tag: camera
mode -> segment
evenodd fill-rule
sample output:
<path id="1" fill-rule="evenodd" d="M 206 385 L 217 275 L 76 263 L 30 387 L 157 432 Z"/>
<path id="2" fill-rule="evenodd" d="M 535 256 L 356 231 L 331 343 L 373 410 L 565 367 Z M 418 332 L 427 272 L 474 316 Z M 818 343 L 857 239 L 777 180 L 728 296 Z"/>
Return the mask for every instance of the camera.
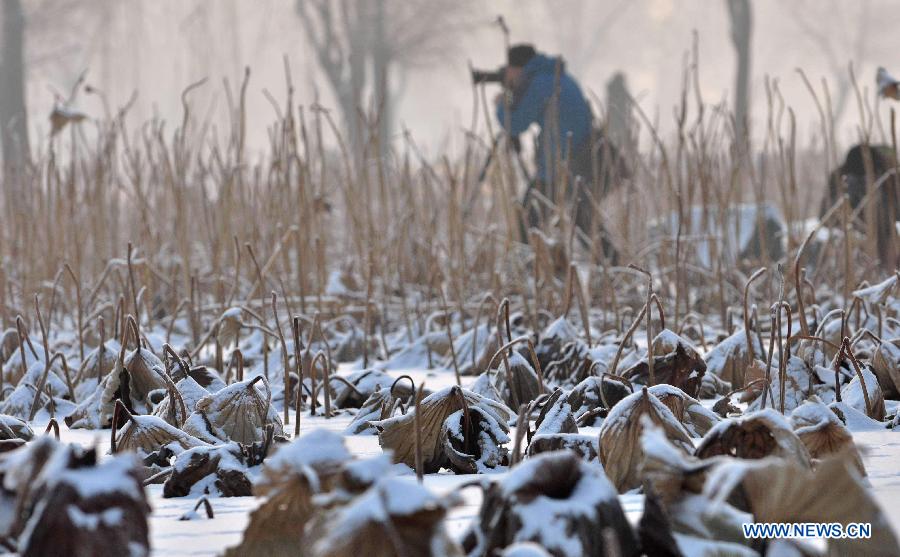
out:
<path id="1" fill-rule="evenodd" d="M 504 79 L 505 69 L 506 68 L 502 67 L 494 71 L 474 70 L 471 71 L 473 84 L 490 83 L 502 83 Z"/>

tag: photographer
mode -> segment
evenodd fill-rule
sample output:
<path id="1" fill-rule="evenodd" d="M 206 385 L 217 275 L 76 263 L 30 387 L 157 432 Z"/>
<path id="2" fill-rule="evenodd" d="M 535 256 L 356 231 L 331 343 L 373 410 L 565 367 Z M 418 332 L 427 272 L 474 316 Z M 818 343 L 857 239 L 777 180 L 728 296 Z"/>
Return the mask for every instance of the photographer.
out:
<path id="1" fill-rule="evenodd" d="M 611 146 L 596 149 L 592 158 L 592 135 L 597 147 L 602 136 L 592 132 L 593 119 L 591 110 L 577 82 L 566 72 L 562 58 L 553 58 L 537 52 L 532 45 L 522 44 L 509 47 L 507 65 L 496 73 L 477 72 L 474 76 L 475 82 L 502 79 L 504 91 L 495 98 L 497 119 L 516 144 L 519 135 L 536 123 L 540 128 L 536 145 L 537 173 L 531 186 L 552 202 L 557 202 L 557 188 L 566 188 L 568 198 L 576 201 L 575 222 L 586 236 L 590 236 L 592 208 L 590 198 L 598 202 L 609 185 L 598 188 L 592 172 L 594 163 L 610 153 Z M 546 218 L 547 210 L 537 211 L 526 193 L 529 225 L 536 225 L 541 217 Z M 581 178 L 577 196 L 572 196 L 576 186 L 576 176 Z M 568 173 L 557 173 L 559 168 L 568 168 Z"/>

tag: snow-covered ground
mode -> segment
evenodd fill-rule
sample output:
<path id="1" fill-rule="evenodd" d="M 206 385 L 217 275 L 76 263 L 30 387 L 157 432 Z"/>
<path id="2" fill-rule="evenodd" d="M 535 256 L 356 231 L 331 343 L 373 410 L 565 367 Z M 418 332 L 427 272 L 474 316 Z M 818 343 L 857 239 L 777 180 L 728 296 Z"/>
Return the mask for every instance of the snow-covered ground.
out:
<path id="1" fill-rule="evenodd" d="M 215 514 L 215 519 L 207 520 L 201 511 L 202 518 L 188 521 L 178 520 L 186 513 L 193 510 L 198 500 L 197 496 L 166 499 L 162 497 L 162 485 L 148 486 L 153 512 L 151 518 L 151 542 L 154 555 L 170 557 L 181 556 L 209 556 L 221 554 L 224 549 L 239 542 L 251 511 L 257 507 L 260 500 L 254 497 L 210 498 Z M 885 430 L 853 431 L 854 439 L 863 452 L 866 467 L 874 496 L 886 511 L 894 530 L 900 532 L 900 434 Z M 425 476 L 425 485 L 438 494 L 457 492 L 462 495 L 463 503 L 451 512 L 447 524 L 451 535 L 462 536 L 468 525 L 477 514 L 481 500 L 481 490 L 474 487 L 460 490 L 460 486 L 472 481 L 474 476 L 442 473 Z M 109 449 L 109 431 L 70 430 L 62 425 L 61 440 L 89 446 L 97 445 L 103 454 Z M 332 418 L 301 416 L 301 434 L 321 427 L 341 434 L 353 418 L 353 413 L 344 412 Z M 453 371 L 405 371 L 389 371 L 392 376 L 411 375 L 418 383 L 423 380 L 429 389 L 438 389 L 455 383 Z M 357 456 L 372 456 L 382 453 L 376 435 L 357 435 L 345 437 L 347 448 Z M 640 495 L 625 494 L 619 497 L 629 518 L 635 523 L 642 513 L 643 501 Z M 39 415 L 34 427 L 37 432 L 44 429 L 47 417 Z M 597 428 L 580 428 L 583 434 L 597 434 Z M 295 417 L 292 413 L 290 426 L 285 429 L 293 433 Z M 463 385 L 467 387 L 475 378 L 463 377 Z M 415 476 L 406 476 L 403 480 L 415 482 Z"/>

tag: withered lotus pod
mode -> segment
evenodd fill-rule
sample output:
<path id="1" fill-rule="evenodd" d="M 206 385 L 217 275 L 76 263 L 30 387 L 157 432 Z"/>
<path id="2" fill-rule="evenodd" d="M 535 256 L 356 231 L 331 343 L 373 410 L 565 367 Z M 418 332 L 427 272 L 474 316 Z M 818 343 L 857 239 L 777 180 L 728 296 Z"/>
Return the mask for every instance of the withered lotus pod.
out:
<path id="1" fill-rule="evenodd" d="M 317 429 L 300 437 L 289 444 L 283 445 L 263 463 L 261 475 L 254 485 L 254 495 L 268 497 L 251 515 L 240 544 L 226 551 L 226 557 L 236 557 L 264 555 L 272 557 L 290 557 L 309 554 L 303 550 L 304 527 L 314 512 L 313 496 L 328 493 L 338 486 L 343 490 L 362 491 L 374 482 L 359 479 L 364 473 L 351 474 L 354 480 L 346 481 L 349 467 L 353 468 L 353 457 L 345 447 L 343 437 L 327 430 Z M 381 477 L 390 466 L 387 456 L 381 455 L 364 463 L 373 478 Z M 360 490 L 355 488 L 365 484 Z"/>
<path id="2" fill-rule="evenodd" d="M 556 557 L 576 555 L 599 557 L 615 554 L 630 557 L 639 554 L 634 534 L 622 508 L 615 489 L 597 463 L 586 463 L 570 451 L 558 451 L 529 458 L 512 470 L 504 480 L 491 483 L 486 489 L 478 516 L 463 540 L 463 547 L 468 555 L 490 555 L 516 542 L 534 542 Z M 615 539 L 616 547 L 610 547 L 610 539 Z"/>
<path id="3" fill-rule="evenodd" d="M 313 557 L 358 557 L 362 555 L 374 557 L 393 557 L 399 555 L 430 557 L 463 557 L 459 545 L 446 533 L 444 521 L 448 511 L 456 502 L 456 497 L 437 497 L 423 486 L 395 477 L 386 477 L 347 503 L 319 512 L 308 530 Z"/>
<path id="4" fill-rule="evenodd" d="M 166 383 L 162 376 L 166 373 L 164 363 L 155 355 L 146 348 L 139 347 L 126 355 L 123 362 L 123 367 L 127 370 L 129 377 L 129 394 L 131 401 L 131 407 L 140 413 L 149 413 L 152 407 L 148 395 L 153 391 L 160 389 L 166 389 Z"/>
<path id="5" fill-rule="evenodd" d="M 804 444 L 794 432 L 787 420 L 775 410 L 768 408 L 735 418 L 728 418 L 715 425 L 704 437 L 694 453 L 698 457 L 704 459 L 720 455 L 732 456 L 741 459 L 759 459 L 769 456 L 773 456 L 788 459 L 807 469 L 811 466 L 810 455 Z"/>
<path id="6" fill-rule="evenodd" d="M 400 401 L 392 396 L 389 389 L 377 389 L 372 393 L 359 410 L 353 420 L 348 426 L 345 431 L 347 434 L 354 435 L 365 433 L 374 433 L 375 429 L 370 422 L 388 419 L 392 416 L 399 405 Z"/>
<path id="7" fill-rule="evenodd" d="M 508 450 L 504 445 L 509 442 L 509 428 L 505 422 L 499 421 L 491 414 L 476 406 L 469 407 L 465 405 L 462 409 L 451 414 L 444 422 L 441 434 L 443 441 L 444 454 L 447 456 L 449 468 L 459 474 L 470 474 L 483 473 L 508 464 Z"/>
<path id="8" fill-rule="evenodd" d="M 706 372 L 706 364 L 694 351 L 693 355 L 682 343 L 676 343 L 672 352 L 654 356 L 654 375 L 657 384 L 668 384 L 676 386 L 692 396 L 698 395 L 703 376 Z M 649 368 L 645 357 L 644 361 L 639 362 L 623 373 L 623 377 L 633 382 L 646 385 L 650 385 Z"/>
<path id="9" fill-rule="evenodd" d="M 668 408 L 645 388 L 627 397 L 614 406 L 600 428 L 600 460 L 610 480 L 620 493 L 640 486 L 641 482 L 639 467 L 644 458 L 641 443 L 641 433 L 643 429 L 642 417 L 646 416 L 651 422 L 661 427 L 670 441 L 676 446 L 687 453 L 694 449 L 689 433 Z"/>
<path id="10" fill-rule="evenodd" d="M 751 512 L 756 523 L 792 522 L 841 523 L 871 523 L 871 537 L 866 539 L 829 539 L 827 555 L 900 555 L 900 545 L 886 515 L 879 506 L 854 465 L 852 457 L 843 453 L 824 459 L 816 468 L 811 470 L 790 459 L 768 458 L 755 461 L 725 460 L 711 471 L 703 491 L 715 504 L 727 500 L 743 502 L 743 510 Z"/>
<path id="11" fill-rule="evenodd" d="M 884 340 L 876 349 L 872 358 L 872 369 L 876 376 L 879 384 L 887 397 L 894 398 L 900 395 L 900 339 Z"/>
<path id="12" fill-rule="evenodd" d="M 731 335 L 720 342 L 707 353 L 705 359 L 708 373 L 717 375 L 721 379 L 732 384 L 733 388 L 743 387 L 746 383 L 745 372 L 750 363 L 745 331 L 741 328 L 734 331 Z M 754 354 L 763 354 L 764 350 L 756 334 L 750 334 Z"/>
<path id="13" fill-rule="evenodd" d="M 423 466 L 423 473 L 434 473 L 447 463 L 441 434 L 443 425 L 450 415 L 462 409 L 464 399 L 469 408 L 477 407 L 489 415 L 498 423 L 508 423 L 517 416 L 504 405 L 457 386 L 453 386 L 438 391 L 424 398 L 420 404 L 420 414 Z M 393 451 L 394 462 L 404 463 L 412 468 L 415 468 L 415 409 L 410 409 L 406 414 L 375 422 L 371 422 L 378 434 L 381 447 Z"/>
<path id="14" fill-rule="evenodd" d="M 163 497 L 167 498 L 187 496 L 193 492 L 226 497 L 248 496 L 252 494 L 252 484 L 247 474 L 248 461 L 245 448 L 235 442 L 212 447 L 204 445 L 187 450 L 177 456 L 171 474 L 166 480 L 163 486 Z"/>
<path id="15" fill-rule="evenodd" d="M 169 449 L 175 456 L 193 447 L 206 446 L 204 442 L 171 425 L 161 418 L 153 415 L 133 415 L 117 400 L 115 426 L 125 422 L 120 431 L 112 433 L 111 453 L 127 451 L 135 452 L 142 458 L 164 447 Z"/>
<path id="16" fill-rule="evenodd" d="M 271 402 L 271 392 L 265 377 L 257 376 L 251 379 L 235 383 L 198 401 L 194 412 L 184 424 L 184 431 L 201 439 L 207 439 L 211 436 L 222 441 L 234 441 L 244 445 L 264 441 L 266 426 L 273 425 L 275 437 L 284 437 L 284 432 L 281 419 Z M 256 386 L 260 381 L 265 389 L 265 395 L 259 392 Z"/>
<path id="17" fill-rule="evenodd" d="M 45 476 L 40 499 L 28 521 L 19 542 L 20 554 L 24 557 L 68 556 L 85 557 L 100 555 L 129 555 L 137 557 L 149 555 L 149 531 L 147 518 L 151 510 L 141 483 L 138 466 L 133 455 L 123 455 L 97 463 L 81 458 L 51 476 Z"/>
<path id="18" fill-rule="evenodd" d="M 861 475 L 866 476 L 864 464 L 854 442 L 851 434 L 834 412 L 818 400 L 808 400 L 793 411 L 791 415 L 791 423 L 797 435 L 807 448 L 812 458 L 819 460 L 844 452 L 851 458 Z"/>
<path id="19" fill-rule="evenodd" d="M 668 384 L 660 384 L 650 388 L 649 392 L 660 400 L 686 428 L 692 434 L 697 437 L 702 437 L 717 423 L 721 421 L 720 417 L 697 400 L 678 388 Z"/>

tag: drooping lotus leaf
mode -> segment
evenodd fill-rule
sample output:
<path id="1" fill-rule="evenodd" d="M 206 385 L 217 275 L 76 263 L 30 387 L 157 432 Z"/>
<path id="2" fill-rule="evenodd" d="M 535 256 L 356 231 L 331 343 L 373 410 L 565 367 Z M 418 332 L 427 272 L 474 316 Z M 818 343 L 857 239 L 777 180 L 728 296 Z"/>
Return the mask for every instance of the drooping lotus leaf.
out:
<path id="1" fill-rule="evenodd" d="M 498 550 L 517 542 L 531 541 L 546 549 L 552 555 L 558 557 L 577 555 L 605 557 L 611 550 L 609 538 L 615 538 L 619 555 L 632 556 L 638 553 L 636 539 L 619 501 L 616 490 L 597 463 L 586 463 L 570 451 L 558 451 L 529 458 L 512 470 L 503 480 L 491 483 L 486 489 L 478 516 L 463 540 L 463 547 L 468 555 L 493 555 Z"/>
<path id="2" fill-rule="evenodd" d="M 273 425 L 275 437 L 284 437 L 284 432 L 281 419 L 271 402 L 271 393 L 265 380 L 261 375 L 250 379 L 235 383 L 215 393 L 205 396 L 197 402 L 194 412 L 184 424 L 184 431 L 201 439 L 215 438 L 224 441 L 233 441 L 246 445 L 264 441 L 266 426 Z M 265 388 L 265 395 L 255 385 L 261 382 Z"/>
<path id="3" fill-rule="evenodd" d="M 493 383 L 495 388 L 501 395 L 505 404 L 511 408 L 530 402 L 540 394 L 540 381 L 534 369 L 525 357 L 514 350 L 511 355 L 507 356 L 508 372 L 504 361 L 499 357 Z"/>
<path id="4" fill-rule="evenodd" d="M 444 520 L 450 508 L 455 504 L 456 498 L 435 496 L 425 486 L 391 476 L 381 479 L 366 491 L 344 504 L 333 507 L 317 514 L 307 531 L 312 548 L 311 555 L 315 557 L 358 557 L 362 555 L 374 557 L 393 557 L 397 555 L 432 557 L 462 557 L 458 544 L 445 531 Z"/>
<path id="5" fill-rule="evenodd" d="M 33 431 L 27 422 L 14 416 L 0 414 L 0 440 L 17 439 L 21 439 L 25 441 L 29 441 L 35 436 Z"/>
<path id="6" fill-rule="evenodd" d="M 434 473 L 447 463 L 441 434 L 443 425 L 450 415 L 462 409 L 463 399 L 470 409 L 476 406 L 499 423 L 508 423 L 515 418 L 515 414 L 506 406 L 459 387 L 453 386 L 438 391 L 424 398 L 420 404 L 420 416 L 423 464 L 424 473 Z M 406 414 L 370 423 L 377 429 L 381 447 L 393 451 L 393 460 L 415 468 L 415 409 L 411 408 Z"/>
<path id="7" fill-rule="evenodd" d="M 707 353 L 705 359 L 708 373 L 713 374 L 725 381 L 732 384 L 735 389 L 746 385 L 745 372 L 750 363 L 746 334 L 743 329 L 737 329 L 733 334 L 720 342 Z M 756 334 L 750 334 L 750 341 L 753 345 L 754 355 L 764 354 L 764 350 Z"/>
<path id="8" fill-rule="evenodd" d="M 169 449 L 173 455 L 177 455 L 189 449 L 200 446 L 206 446 L 204 442 L 171 425 L 161 418 L 153 415 L 132 415 L 124 407 L 120 407 L 119 423 L 125 422 L 124 426 L 115 434 L 115 452 L 131 451 L 136 453 L 142 458 L 163 448 Z"/>
<path id="9" fill-rule="evenodd" d="M 699 392 L 703 376 L 706 371 L 706 364 L 692 348 L 678 341 L 671 352 L 660 354 L 654 353 L 654 377 L 657 384 L 669 384 L 677 387 L 691 396 L 696 396 Z M 635 383 L 646 385 L 651 384 L 646 356 L 643 361 L 636 364 L 623 373 L 623 377 Z M 660 346 L 666 346 L 666 343 L 660 342 Z"/>
<path id="10" fill-rule="evenodd" d="M 212 447 L 205 445 L 186 450 L 177 456 L 171 474 L 163 485 L 163 497 L 168 498 L 186 496 L 193 493 L 229 497 L 248 496 L 252 494 L 252 484 L 248 475 L 248 464 L 247 454 L 243 447 L 235 442 Z"/>
<path id="11" fill-rule="evenodd" d="M 563 389 L 557 388 L 543 404 L 535 424 L 535 434 L 577 433 L 578 429 L 567 398 L 563 396 Z"/>
<path id="12" fill-rule="evenodd" d="M 678 388 L 667 384 L 661 384 L 650 387 L 649 392 L 655 396 L 672 411 L 674 415 L 694 437 L 702 437 L 717 423 L 722 420 L 719 416 L 704 406 L 697 400 Z"/>
<path id="13" fill-rule="evenodd" d="M 97 555 L 117 555 L 146 556 L 150 553 L 148 518 L 150 508 L 140 480 L 139 469 L 133 456 L 123 455 L 92 466 L 81 466 L 61 471 L 57 477 L 48 479 L 41 504 L 37 505 L 19 541 L 20 554 L 24 557 L 71 555 L 78 557 Z"/>
<path id="14" fill-rule="evenodd" d="M 628 396 L 612 408 L 600 429 L 600 460 L 608 476 L 618 491 L 623 492 L 640 486 L 641 480 L 639 466 L 643 459 L 641 440 L 641 433 L 643 429 L 643 416 L 648 417 L 651 422 L 661 427 L 670 441 L 686 453 L 694 450 L 689 433 L 682 424 L 663 403 L 645 388 L 640 391 Z"/>
<path id="15" fill-rule="evenodd" d="M 509 442 L 509 428 L 505 422 L 498 421 L 492 413 L 486 412 L 477 405 L 459 410 L 447 417 L 442 428 L 443 449 L 448 461 L 449 468 L 459 474 L 470 474 L 483 473 L 508 464 L 508 451 L 504 444 Z"/>
<path id="16" fill-rule="evenodd" d="M 827 539 L 829 555 L 900 555 L 900 545 L 886 515 L 879 506 L 857 470 L 852 457 L 843 453 L 824 459 L 814 470 L 805 467 L 793 460 L 770 457 L 752 461 L 728 459 L 722 462 L 711 471 L 704 487 L 704 494 L 715 502 L 730 500 L 742 501 L 745 510 L 751 513 L 755 522 L 775 523 L 773 522 L 862 523 L 871 523 L 871 537 L 866 539 Z"/>
<path id="17" fill-rule="evenodd" d="M 332 378 L 331 385 L 334 395 L 331 403 L 338 408 L 359 408 L 378 389 L 389 390 L 394 383 L 395 379 L 381 370 L 368 369 L 352 373 L 344 378 L 353 388 Z M 407 382 L 399 382 L 394 388 L 394 394 L 406 400 L 413 394 L 411 388 Z"/>
<path id="18" fill-rule="evenodd" d="M 192 377 L 188 376 L 174 384 L 175 390 L 172 389 L 172 385 L 168 385 L 168 394 L 153 408 L 153 415 L 163 418 L 171 425 L 178 427 L 182 426 L 188 415 L 195 411 L 197 403 L 211 393 L 196 382 Z"/>
<path id="19" fill-rule="evenodd" d="M 809 451 L 811 457 L 820 460 L 841 453 L 846 453 L 852 460 L 861 474 L 866 475 L 864 464 L 853 440 L 852 435 L 833 411 L 818 400 L 808 400 L 791 413 L 791 421 L 794 431 Z"/>
<path id="20" fill-rule="evenodd" d="M 872 370 L 875 374 L 885 396 L 893 398 L 900 396 L 900 339 L 893 339 L 882 342 L 875 350 L 872 359 Z"/>
<path id="21" fill-rule="evenodd" d="M 254 495 L 268 497 L 250 516 L 250 520 L 240 544 L 227 550 L 226 557 L 237 557 L 263 555 L 274 557 L 291 557 L 309 554 L 309 547 L 304 542 L 304 527 L 316 511 L 313 499 L 316 495 L 332 492 L 338 488 L 351 494 L 361 493 L 379 478 L 388 473 L 391 464 L 386 454 L 363 461 L 355 461 L 344 445 L 343 437 L 327 430 L 317 429 L 280 448 L 263 464 L 261 474 L 254 486 Z"/>
<path id="22" fill-rule="evenodd" d="M 393 415 L 395 410 L 399 404 L 399 399 L 392 396 L 389 389 L 378 389 L 372 393 L 359 410 L 353 420 L 344 431 L 348 434 L 355 435 L 366 433 L 375 433 L 375 429 L 370 422 L 388 419 Z"/>
<path id="23" fill-rule="evenodd" d="M 715 425 L 704 437 L 693 453 L 701 459 L 719 455 L 731 456 L 741 459 L 758 459 L 770 456 L 788 459 L 807 469 L 811 466 L 810 455 L 804 444 L 794 432 L 789 422 L 774 409 L 767 409 L 724 420 Z"/>
<path id="24" fill-rule="evenodd" d="M 123 365 L 129 376 L 129 393 L 132 408 L 139 413 L 149 413 L 153 405 L 149 399 L 149 394 L 153 391 L 167 388 L 163 377 L 165 373 L 165 366 L 159 358 L 147 349 L 140 347 L 125 355 Z"/>
<path id="25" fill-rule="evenodd" d="M 885 405 L 884 394 L 875 375 L 868 366 L 863 365 L 860 370 L 862 375 L 865 379 L 865 383 L 870 407 L 866 407 L 866 400 L 858 374 L 854 376 L 850 382 L 842 387 L 841 392 L 842 401 L 854 408 L 864 413 L 873 419 L 880 421 L 884 420 L 886 412 Z"/>

